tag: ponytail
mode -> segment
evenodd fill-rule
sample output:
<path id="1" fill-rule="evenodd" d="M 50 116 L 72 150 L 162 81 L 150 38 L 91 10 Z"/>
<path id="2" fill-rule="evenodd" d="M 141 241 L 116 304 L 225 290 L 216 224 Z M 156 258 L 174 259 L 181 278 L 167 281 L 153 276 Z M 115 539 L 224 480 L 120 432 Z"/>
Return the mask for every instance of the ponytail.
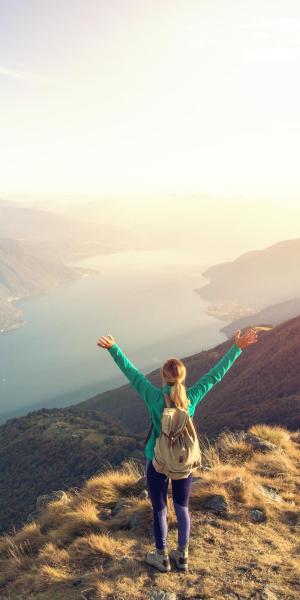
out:
<path id="1" fill-rule="evenodd" d="M 185 385 L 179 380 L 176 380 L 172 386 L 171 385 L 170 397 L 173 402 L 178 408 L 187 410 L 189 402 L 189 400 L 187 396 L 186 389 Z"/>
<path id="2" fill-rule="evenodd" d="M 183 362 L 174 357 L 171 357 L 164 363 L 161 369 L 161 374 L 164 382 L 168 383 L 171 387 L 170 394 L 170 398 L 175 406 L 181 409 L 188 410 L 189 400 L 187 396 L 186 388 L 184 382 L 186 378 L 186 368 Z"/>

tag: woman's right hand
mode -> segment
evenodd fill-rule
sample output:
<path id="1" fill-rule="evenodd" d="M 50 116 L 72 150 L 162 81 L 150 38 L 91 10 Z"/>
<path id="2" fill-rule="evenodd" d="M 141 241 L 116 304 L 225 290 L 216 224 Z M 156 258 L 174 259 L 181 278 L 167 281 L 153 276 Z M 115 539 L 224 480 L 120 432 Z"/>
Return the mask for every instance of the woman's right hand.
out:
<path id="1" fill-rule="evenodd" d="M 237 330 L 235 334 L 235 340 L 234 340 L 236 345 L 241 348 L 245 348 L 252 344 L 257 342 L 258 341 L 257 337 L 257 333 L 255 329 L 251 328 L 245 332 L 242 336 L 240 335 L 241 331 L 240 329 Z"/>
<path id="2" fill-rule="evenodd" d="M 111 347 L 115 342 L 115 338 L 111 335 L 106 335 L 108 336 L 103 336 L 98 338 L 97 345 L 101 347 L 106 349 Z"/>

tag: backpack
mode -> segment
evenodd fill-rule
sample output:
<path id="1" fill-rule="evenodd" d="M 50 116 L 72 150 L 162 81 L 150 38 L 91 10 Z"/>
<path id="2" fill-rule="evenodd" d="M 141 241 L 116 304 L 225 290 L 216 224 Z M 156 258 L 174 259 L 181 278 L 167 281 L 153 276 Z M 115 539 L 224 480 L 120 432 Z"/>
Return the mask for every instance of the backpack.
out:
<path id="1" fill-rule="evenodd" d="M 152 463 L 156 471 L 176 480 L 188 477 L 192 472 L 201 466 L 201 453 L 199 441 L 199 435 L 191 417 L 185 409 L 181 409 L 175 406 L 171 401 L 168 395 L 164 393 L 164 407 L 161 419 L 161 431 L 155 442 L 154 453 Z M 153 426 L 153 422 L 144 443 L 146 444 L 150 436 Z"/>

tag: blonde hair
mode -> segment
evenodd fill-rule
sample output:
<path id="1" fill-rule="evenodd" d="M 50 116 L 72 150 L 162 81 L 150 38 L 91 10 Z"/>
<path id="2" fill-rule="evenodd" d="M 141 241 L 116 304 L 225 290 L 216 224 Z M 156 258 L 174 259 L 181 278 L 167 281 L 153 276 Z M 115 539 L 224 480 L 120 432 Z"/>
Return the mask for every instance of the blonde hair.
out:
<path id="1" fill-rule="evenodd" d="M 189 404 L 189 400 L 187 396 L 185 384 L 186 373 L 186 369 L 185 365 L 181 361 L 174 357 L 171 357 L 164 363 L 161 369 L 161 373 L 163 380 L 171 386 L 170 394 L 169 395 L 172 402 L 179 408 L 187 410 Z"/>

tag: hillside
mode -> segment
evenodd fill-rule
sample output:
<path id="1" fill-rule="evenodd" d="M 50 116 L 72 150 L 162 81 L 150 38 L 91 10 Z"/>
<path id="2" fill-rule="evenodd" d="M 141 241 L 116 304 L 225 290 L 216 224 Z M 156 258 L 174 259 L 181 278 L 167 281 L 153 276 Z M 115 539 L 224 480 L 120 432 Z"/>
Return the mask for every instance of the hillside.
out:
<path id="1" fill-rule="evenodd" d="M 300 521 L 300 432 L 292 434 L 283 428 L 266 426 L 261 424 L 237 435 L 225 433 L 212 444 L 202 444 L 203 466 L 194 475 L 189 505 L 192 522 L 189 552 L 189 573 L 179 573 L 172 561 L 171 573 L 161 573 L 144 562 L 145 553 L 154 547 L 152 506 L 147 493 L 144 469 L 132 461 L 124 461 L 120 467 L 96 474 L 84 482 L 80 488 L 67 490 L 59 498 L 44 504 L 31 522 L 0 539 L 0 600 L 122 600 L 220 600 L 245 599 L 268 600 L 298 600 L 300 592 L 299 530 Z M 177 524 L 169 484 L 168 497 L 168 551 L 177 545 Z"/>
<path id="2" fill-rule="evenodd" d="M 213 437 L 225 427 L 233 429 L 247 427 L 260 421 L 272 424 L 281 424 L 293 430 L 297 429 L 300 425 L 300 315 L 281 324 L 268 331 L 259 331 L 258 342 L 244 350 L 221 381 L 212 388 L 197 407 L 195 418 L 200 433 Z M 128 383 L 118 388 L 97 395 L 72 407 L 75 412 L 84 409 L 98 409 L 122 422 L 133 433 L 143 432 L 147 429 L 149 418 L 146 406 L 136 391 Z M 232 339 L 192 356 L 180 357 L 187 369 L 186 386 L 190 387 L 222 357 L 233 343 Z M 157 386 L 161 386 L 160 368 L 146 374 L 150 381 Z"/>
<path id="3" fill-rule="evenodd" d="M 300 260 L 300 238 L 281 241 L 261 250 L 253 250 L 244 253 L 232 261 L 228 261 L 213 265 L 201 274 L 211 280 L 208 284 L 195 290 L 204 299 L 217 304 L 216 308 L 212 307 L 209 312 L 221 318 L 233 319 L 248 315 L 252 312 L 253 314 L 270 305 L 281 303 L 300 296 L 299 264 Z"/>
<path id="4" fill-rule="evenodd" d="M 99 411 L 83 412 L 79 415 L 75 415 L 66 409 L 39 409 L 23 417 L 9 419 L 0 429 L 0 532 L 9 531 L 13 525 L 20 526 L 29 513 L 33 512 L 36 497 L 54 489 L 79 485 L 82 481 L 108 464 L 117 465 L 126 457 L 131 456 L 137 459 L 143 459 L 142 445 L 138 437 L 127 433 L 122 425 Z"/>
<path id="5" fill-rule="evenodd" d="M 273 327 L 283 322 L 298 316 L 300 313 L 300 297 L 277 304 L 268 306 L 257 313 L 246 316 L 235 320 L 219 329 L 229 338 L 232 337 L 237 329 L 242 329 L 247 327 L 251 327 L 256 323 L 273 326 Z"/>
<path id="6" fill-rule="evenodd" d="M 0 238 L 0 329 L 7 330 L 12 329 L 22 324 L 22 318 L 20 309 L 11 302 L 16 298 L 22 298 L 50 291 L 61 283 L 74 280 L 85 273 L 93 273 L 92 269 L 85 269 L 67 266 L 58 258 L 49 254 L 45 249 L 38 244 L 34 244 L 30 242 L 22 242 L 7 238 Z"/>

